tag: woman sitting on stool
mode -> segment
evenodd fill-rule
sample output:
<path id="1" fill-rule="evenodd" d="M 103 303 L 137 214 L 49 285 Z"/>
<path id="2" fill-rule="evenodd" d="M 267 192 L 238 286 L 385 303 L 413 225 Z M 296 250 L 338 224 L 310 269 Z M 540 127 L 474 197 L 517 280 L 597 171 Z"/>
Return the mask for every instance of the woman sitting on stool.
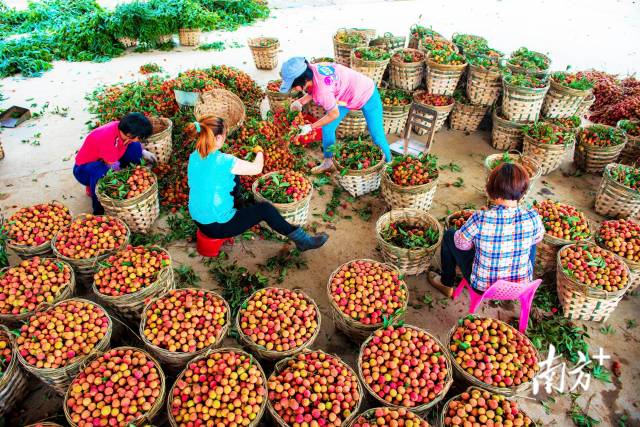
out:
<path id="1" fill-rule="evenodd" d="M 226 137 L 226 125 L 222 119 L 210 116 L 186 126 L 186 131 L 192 137 L 197 137 L 195 151 L 190 155 L 188 164 L 189 210 L 191 216 L 200 231 L 209 238 L 223 239 L 239 235 L 262 221 L 266 222 L 273 230 L 288 237 L 295 242 L 297 248 L 302 251 L 321 247 L 329 238 L 325 232 L 311 237 L 300 227 L 289 224 L 272 204 L 265 202 L 257 203 L 244 207 L 235 206 L 233 193 L 237 195 L 240 183 L 236 176 L 241 175 L 251 176 L 260 174 L 263 170 L 264 158 L 261 147 L 255 147 L 256 158 L 252 163 L 218 151 L 223 147 Z"/>
<path id="2" fill-rule="evenodd" d="M 517 205 L 529 187 L 529 178 L 527 172 L 520 165 L 504 163 L 493 170 L 487 179 L 486 190 L 493 206 L 488 210 L 475 212 L 458 231 L 450 228 L 445 232 L 441 248 L 441 278 L 433 272 L 428 273 L 428 280 L 433 286 L 447 296 L 451 296 L 453 291 L 456 267 L 459 267 L 465 279 L 476 291 L 483 292 L 496 281 L 501 279 L 517 283 L 531 281 L 536 251 L 536 244 L 542 240 L 545 231 L 541 218 L 535 210 L 522 208 Z"/>

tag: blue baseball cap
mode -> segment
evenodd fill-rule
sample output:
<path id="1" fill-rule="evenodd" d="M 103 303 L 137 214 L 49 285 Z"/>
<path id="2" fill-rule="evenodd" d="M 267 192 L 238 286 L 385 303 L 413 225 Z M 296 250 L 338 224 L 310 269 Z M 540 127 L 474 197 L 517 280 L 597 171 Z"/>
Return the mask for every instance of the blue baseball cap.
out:
<path id="1" fill-rule="evenodd" d="M 284 62 L 281 68 L 280 74 L 282 81 L 280 88 L 280 93 L 288 93 L 291 89 L 293 83 L 296 78 L 303 74 L 307 67 L 306 61 L 304 57 L 293 57 Z"/>

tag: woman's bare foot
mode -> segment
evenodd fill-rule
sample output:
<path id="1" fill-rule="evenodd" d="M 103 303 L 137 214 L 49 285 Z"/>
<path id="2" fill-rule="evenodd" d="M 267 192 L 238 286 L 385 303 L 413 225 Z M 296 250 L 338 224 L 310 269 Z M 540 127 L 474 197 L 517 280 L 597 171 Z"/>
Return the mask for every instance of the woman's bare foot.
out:
<path id="1" fill-rule="evenodd" d="M 311 169 L 311 173 L 316 175 L 323 174 L 323 173 L 331 171 L 333 168 L 333 163 L 332 159 L 329 159 L 325 158 L 321 164 Z"/>
<path id="2" fill-rule="evenodd" d="M 442 284 L 440 275 L 432 271 L 428 271 L 427 277 L 429 282 L 432 286 L 443 294 L 448 297 L 452 297 L 453 293 L 453 288 Z"/>

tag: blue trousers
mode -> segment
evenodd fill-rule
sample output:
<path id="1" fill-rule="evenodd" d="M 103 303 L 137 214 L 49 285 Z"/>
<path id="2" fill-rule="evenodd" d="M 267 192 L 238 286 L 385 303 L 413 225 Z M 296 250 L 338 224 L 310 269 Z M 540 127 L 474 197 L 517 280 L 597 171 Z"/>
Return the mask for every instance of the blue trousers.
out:
<path id="1" fill-rule="evenodd" d="M 458 266 L 467 282 L 471 285 L 471 275 L 475 254 L 475 248 L 466 251 L 457 248 L 454 239 L 455 230 L 451 228 L 445 231 L 441 247 L 441 283 L 446 286 L 454 287 L 456 265 Z M 536 249 L 536 245 L 533 245 L 530 250 L 530 254 L 529 258 L 532 265 L 535 265 Z"/>
<path id="2" fill-rule="evenodd" d="M 383 111 L 381 98 L 377 88 L 375 88 L 373 93 L 368 101 L 361 109 L 365 118 L 369 132 L 374 143 L 383 151 L 386 161 L 391 161 L 391 154 L 384 130 L 383 123 Z M 336 130 L 342 120 L 350 110 L 344 106 L 339 106 L 339 114 L 338 118 L 322 127 L 322 141 L 324 158 L 333 158 L 332 146 L 336 143 Z"/>
<path id="3" fill-rule="evenodd" d="M 104 176 L 109 169 L 109 166 L 100 160 L 80 165 L 75 165 L 73 169 L 73 173 L 78 182 L 86 186 L 89 186 L 91 191 L 93 214 L 100 215 L 104 213 L 104 209 L 98 200 L 95 192 L 95 188 L 98 180 Z M 125 167 L 131 164 L 140 164 L 142 157 L 142 145 L 138 142 L 131 142 L 127 148 L 124 154 L 119 160 L 121 167 Z"/>

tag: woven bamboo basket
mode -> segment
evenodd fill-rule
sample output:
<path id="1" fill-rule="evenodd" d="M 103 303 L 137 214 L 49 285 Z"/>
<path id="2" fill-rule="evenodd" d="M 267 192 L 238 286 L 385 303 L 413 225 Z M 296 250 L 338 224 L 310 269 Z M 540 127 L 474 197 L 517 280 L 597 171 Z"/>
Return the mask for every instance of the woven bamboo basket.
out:
<path id="1" fill-rule="evenodd" d="M 445 347 L 445 351 L 451 362 L 454 369 L 455 377 L 461 379 L 465 382 L 477 387 L 485 389 L 493 393 L 501 394 L 508 397 L 526 395 L 527 390 L 530 388 L 533 381 L 523 383 L 519 385 L 510 387 L 500 387 L 487 384 L 466 372 L 462 367 L 455 362 L 456 357 L 452 352 L 450 348 L 452 337 L 459 324 L 456 322 L 447 335 L 447 339 Z M 541 360 L 538 352 L 532 344 L 528 337 L 506 323 L 492 317 L 492 320 L 506 326 L 512 330 L 514 335 L 523 339 L 533 348 L 536 353 L 537 359 Z M 480 316 L 474 315 L 474 318 L 486 318 L 486 316 Z"/>
<path id="2" fill-rule="evenodd" d="M 545 117 L 554 118 L 565 118 L 573 116 L 580 107 L 581 102 L 593 92 L 590 90 L 581 90 L 569 88 L 560 84 L 552 77 L 550 80 L 550 87 L 544 99 L 542 106 L 542 113 Z"/>
<path id="3" fill-rule="evenodd" d="M 260 37 L 261 38 L 250 38 L 247 43 L 250 49 L 257 69 L 270 70 L 275 69 L 278 65 L 278 49 L 280 48 L 280 44 L 277 39 Z M 266 41 L 267 42 L 272 41 L 273 43 L 267 46 L 261 46 L 260 44 Z"/>
<path id="4" fill-rule="evenodd" d="M 129 48 L 134 47 L 138 45 L 138 40 L 137 38 L 127 37 L 122 37 L 117 39 L 119 43 L 121 43 L 125 48 Z"/>
<path id="5" fill-rule="evenodd" d="M 374 29 L 357 28 L 353 27 L 355 28 L 349 28 L 347 31 L 357 32 L 362 34 L 366 38 L 367 44 L 369 44 L 371 40 L 375 39 L 378 32 Z"/>
<path id="6" fill-rule="evenodd" d="M 350 110 L 337 127 L 336 132 L 336 136 L 340 139 L 356 137 L 369 134 L 366 120 L 361 110 Z"/>
<path id="7" fill-rule="evenodd" d="M 506 65 L 513 74 L 528 74 L 540 79 L 546 78 L 549 73 L 549 68 L 551 64 L 551 59 L 546 55 L 536 52 L 539 55 L 543 57 L 547 65 L 547 69 L 543 70 L 538 70 L 530 69 L 511 64 L 509 60 Z"/>
<path id="8" fill-rule="evenodd" d="M 534 158 L 526 156 L 516 151 L 514 152 L 510 152 L 509 155 L 517 158 L 517 162 L 523 165 L 528 169 L 533 171 L 533 174 L 529 176 L 529 187 L 525 194 L 523 195 L 521 200 L 525 200 L 531 193 L 541 174 L 541 168 L 539 162 Z M 486 157 L 484 162 L 485 178 L 487 178 L 492 170 L 490 165 L 495 161 L 501 159 L 503 154 L 497 153 Z"/>
<path id="9" fill-rule="evenodd" d="M 151 152 L 157 157 L 158 163 L 168 163 L 171 157 L 172 149 L 172 131 L 173 125 L 170 119 L 162 117 L 151 117 L 150 119 L 153 129 L 152 134 L 144 143 L 145 149 Z"/>
<path id="10" fill-rule="evenodd" d="M 370 41 L 368 45 L 375 47 L 381 47 L 389 51 L 392 51 L 399 48 L 404 48 L 406 41 L 406 36 L 395 36 L 387 31 L 382 37 L 375 38 Z"/>
<path id="11" fill-rule="evenodd" d="M 344 427 L 354 427 L 358 421 L 362 419 L 362 418 L 366 419 L 370 426 L 375 426 L 376 420 L 376 411 L 383 408 L 379 407 L 375 407 L 365 410 L 364 412 L 357 414 L 357 416 L 350 420 L 351 421 L 347 424 L 342 423 Z M 430 427 L 430 424 L 425 420 L 416 414 L 411 411 L 408 411 L 406 416 L 402 418 L 398 418 L 404 420 L 406 425 L 406 421 L 409 416 L 413 422 L 413 427 Z"/>
<path id="12" fill-rule="evenodd" d="M 14 336 L 6 326 L 0 324 L 0 335 L 10 342 L 11 350 L 11 360 L 0 378 L 0 416 L 4 415 L 10 412 L 15 406 L 26 394 L 28 387 L 27 377 L 21 368 L 18 362 L 17 351 L 17 347 Z"/>
<path id="13" fill-rule="evenodd" d="M 591 94 L 582 100 L 578 108 L 575 113 L 577 116 L 581 117 L 585 117 L 589 112 L 591 107 L 595 101 L 595 95 Z"/>
<path id="14" fill-rule="evenodd" d="M 129 427 L 134 426 L 138 427 L 147 426 L 152 423 L 153 418 L 161 411 L 166 395 L 166 382 L 165 375 L 160 364 L 154 357 L 140 348 L 128 346 L 121 346 L 111 350 L 134 350 L 145 355 L 146 358 L 154 364 L 157 370 L 160 381 L 159 387 L 160 393 L 151 408 L 141 417 L 127 422 L 126 426 Z M 69 387 L 65 394 L 63 405 L 64 413 L 67 421 L 71 427 L 79 427 L 72 420 L 67 403 L 70 397 L 71 387 Z M 96 354 L 94 360 L 106 352 L 106 350 L 100 354 Z M 83 370 L 87 366 L 82 366 Z"/>
<path id="15" fill-rule="evenodd" d="M 52 422 L 44 421 L 40 421 L 42 422 L 37 422 L 33 424 L 30 424 L 24 427 L 63 427 L 62 425 Z"/>
<path id="16" fill-rule="evenodd" d="M 392 53 L 392 57 L 389 63 L 389 82 L 391 87 L 401 89 L 412 92 L 418 88 L 422 81 L 426 65 L 424 60 L 418 62 L 408 63 L 393 58 L 394 51 Z M 412 50 L 411 49 L 400 49 L 399 50 L 405 51 Z M 412 49 L 415 52 L 420 52 L 416 49 Z"/>
<path id="17" fill-rule="evenodd" d="M 574 320 L 582 320 L 602 322 L 606 321 L 616 308 L 618 304 L 631 285 L 631 280 L 624 289 L 618 291 L 610 292 L 590 287 L 567 275 L 561 267 L 561 253 L 567 248 L 575 245 L 566 245 L 559 250 L 557 254 L 557 261 L 556 278 L 558 295 L 563 311 L 564 317 Z M 622 262 L 629 278 L 630 274 L 629 268 L 621 257 L 613 253 L 610 255 Z M 587 243 L 588 246 L 596 246 L 592 243 Z"/>
<path id="18" fill-rule="evenodd" d="M 204 353 L 188 361 L 188 363 L 195 363 L 202 359 L 208 359 L 212 354 L 219 353 L 228 353 L 232 352 L 236 354 L 242 354 L 254 361 L 252 355 L 238 348 L 224 347 L 226 348 L 209 349 Z M 167 402 L 167 417 L 171 427 L 180 427 L 185 425 L 177 422 L 172 414 L 171 405 L 175 387 L 175 381 L 169 392 Z M 259 425 L 264 413 L 268 400 L 266 395 L 265 395 L 258 414 L 246 427 L 256 427 Z M 263 387 L 267 389 L 267 380 L 263 369 L 259 363 L 255 360 L 255 364 L 261 374 Z M 176 381 L 182 379 L 185 374 L 184 370 L 179 375 Z"/>
<path id="19" fill-rule="evenodd" d="M 607 165 L 616 162 L 626 144 L 627 140 L 626 134 L 624 134 L 624 139 L 622 143 L 612 146 L 602 147 L 584 143 L 581 140 L 580 132 L 578 134 L 574 160 L 578 168 L 583 170 L 588 173 L 602 173 Z"/>
<path id="20" fill-rule="evenodd" d="M 380 85 L 385 71 L 389 63 L 390 59 L 388 59 L 377 61 L 370 61 L 364 60 L 355 56 L 354 51 L 351 51 L 350 62 L 350 68 L 363 74 L 371 78 L 376 86 Z"/>
<path id="21" fill-rule="evenodd" d="M 595 210 L 598 214 L 606 217 L 619 218 L 636 218 L 640 213 L 640 192 L 637 191 L 613 179 L 611 175 L 611 169 L 622 166 L 613 162 L 605 167 L 600 185 L 595 198 Z"/>
<path id="22" fill-rule="evenodd" d="M 364 395 L 360 381 L 357 375 L 349 365 L 336 355 L 326 353 L 320 350 L 316 350 L 313 352 L 323 353 L 336 359 L 341 362 L 354 378 L 358 386 L 358 394 L 360 398 L 355 407 L 351 412 L 351 414 L 343 420 L 342 425 L 349 425 L 352 420 L 356 418 L 361 406 Z M 278 414 L 269 399 L 267 399 L 267 409 L 272 419 L 274 424 L 268 424 L 271 425 L 275 425 L 279 427 L 291 427 Z M 277 362 L 274 368 L 274 371 L 271 376 L 277 375 L 287 368 L 287 364 L 290 360 L 295 358 L 297 356 L 293 356 L 286 359 L 281 360 Z M 313 351 L 306 350 L 301 353 L 308 353 Z"/>
<path id="23" fill-rule="evenodd" d="M 357 197 L 377 190 L 380 186 L 382 172 L 384 168 L 384 162 L 382 158 L 376 165 L 366 169 L 358 170 L 348 170 L 345 174 L 339 173 L 336 176 L 338 183 L 354 197 Z M 334 157 L 333 159 L 333 163 L 336 169 L 340 171 L 341 167 Z"/>
<path id="24" fill-rule="evenodd" d="M 27 259 L 36 256 L 44 257 L 52 255 L 53 253 L 51 242 L 51 240 L 43 242 L 42 244 L 35 246 L 31 246 L 15 244 L 8 238 L 6 245 L 7 248 L 12 250 L 16 255 L 22 259 Z M 67 207 L 61 203 L 57 201 L 53 201 L 49 203 L 62 207 Z M 72 215 L 72 214 L 69 210 L 69 214 Z"/>
<path id="25" fill-rule="evenodd" d="M 537 121 L 539 116 L 542 104 L 545 96 L 549 88 L 549 82 L 542 88 L 526 88 L 512 85 L 503 80 L 503 93 L 501 110 L 505 118 L 511 121 L 528 122 Z"/>
<path id="26" fill-rule="evenodd" d="M 451 397 L 444 405 L 440 414 L 439 419 L 439 427 L 450 427 L 445 423 L 445 419 L 449 410 L 449 406 L 453 401 L 461 399 L 461 394 Z M 469 386 L 465 392 L 470 393 L 474 390 L 484 391 L 488 391 L 485 386 L 481 387 L 473 386 Z M 532 417 L 530 417 L 519 407 L 517 412 L 524 416 L 528 417 L 533 421 L 528 427 L 538 427 Z"/>
<path id="27" fill-rule="evenodd" d="M 520 150 L 522 147 L 524 137 L 522 129 L 524 123 L 510 121 L 502 117 L 500 109 L 496 106 L 492 112 L 492 133 L 491 146 L 495 149 L 505 151 Z"/>
<path id="28" fill-rule="evenodd" d="M 268 202 L 274 206 L 286 221 L 296 226 L 303 226 L 307 223 L 309 216 L 311 197 L 312 199 L 313 189 L 311 185 L 309 193 L 303 200 L 290 203 L 274 203 L 264 197 L 256 190 L 259 183 L 259 179 L 256 179 L 252 185 L 252 192 L 257 202 Z M 282 173 L 282 171 L 273 171 L 262 176 L 267 177 L 278 173 Z"/>
<path id="29" fill-rule="evenodd" d="M 18 351 L 18 360 L 24 369 L 52 388 L 60 395 L 64 395 L 75 376 L 83 369 L 85 362 L 89 360 L 94 356 L 108 349 L 110 345 L 110 341 L 113 328 L 112 320 L 107 311 L 97 303 L 80 298 L 73 298 L 69 300 L 61 301 L 50 307 L 47 310 L 53 309 L 62 303 L 68 301 L 78 301 L 95 306 L 102 310 L 105 314 L 108 320 L 108 324 L 107 331 L 103 337 L 88 354 L 78 356 L 64 366 L 56 369 L 41 368 L 37 368 L 28 364 Z"/>
<path id="30" fill-rule="evenodd" d="M 107 251 L 99 256 L 86 259 L 76 259 L 65 256 L 60 253 L 55 246 L 59 232 L 55 235 L 51 242 L 54 255 L 59 259 L 66 262 L 74 268 L 76 275 L 76 280 L 84 281 L 92 279 L 95 272 L 99 266 L 99 262 L 107 258 L 112 254 L 126 247 L 129 241 L 130 235 L 130 231 L 125 222 L 120 219 L 116 218 L 116 220 L 121 221 L 127 231 L 123 242 L 121 246 L 113 250 Z M 76 220 L 86 215 L 85 214 L 76 217 Z"/>
<path id="31" fill-rule="evenodd" d="M 67 266 L 70 270 L 70 278 L 68 282 L 60 285 L 60 289 L 52 304 L 55 304 L 69 298 L 74 293 L 76 284 L 74 271 L 69 263 L 62 261 L 57 261 L 62 265 Z M 16 315 L 12 314 L 0 314 L 0 323 L 11 326 L 17 326 L 25 322 L 37 311 L 40 306 L 46 306 L 49 304 L 41 303 L 35 310 L 22 313 Z M 0 270 L 0 276 L 4 276 L 5 272 L 14 267 L 7 267 Z"/>
<path id="32" fill-rule="evenodd" d="M 628 165 L 632 165 L 636 163 L 640 158 L 640 136 L 635 136 L 627 134 L 627 141 L 619 157 L 618 162 L 622 164 Z M 640 121 L 631 121 L 639 125 L 640 125 Z M 620 120 L 616 127 L 620 128 Z"/>
<path id="33" fill-rule="evenodd" d="M 154 182 L 141 194 L 132 198 L 123 200 L 113 199 L 99 190 L 100 181 L 96 187 L 96 196 L 104 208 L 105 214 L 111 216 L 116 217 L 124 221 L 132 232 L 146 233 L 151 227 L 159 215 L 160 209 L 157 177 L 149 169 L 149 173 L 154 177 Z"/>
<path id="34" fill-rule="evenodd" d="M 546 175 L 559 168 L 567 154 L 572 150 L 575 144 L 574 139 L 570 143 L 565 145 L 551 144 L 543 143 L 523 133 L 524 138 L 523 151 L 525 155 L 535 159 L 540 165 L 542 175 Z"/>
<path id="35" fill-rule="evenodd" d="M 157 42 L 159 44 L 165 44 L 171 42 L 173 38 L 173 34 L 166 34 L 158 37 Z"/>
<path id="36" fill-rule="evenodd" d="M 321 315 L 320 310 L 314 300 L 304 293 L 298 290 L 295 291 L 302 294 L 305 300 L 315 308 L 317 316 L 316 317 L 317 326 L 311 337 L 302 345 L 286 351 L 281 351 L 269 350 L 251 340 L 251 338 L 245 334 L 240 325 L 240 319 L 241 313 L 249 300 L 253 298 L 256 293 L 269 288 L 264 288 L 257 291 L 245 300 L 243 304 L 236 314 L 235 321 L 235 328 L 238 334 L 238 340 L 242 346 L 248 348 L 251 353 L 264 360 L 274 361 L 293 356 L 309 348 L 315 341 L 319 333 L 321 326 Z"/>
<path id="37" fill-rule="evenodd" d="M 501 75 L 499 71 L 492 69 L 488 69 L 469 64 L 468 68 L 466 88 L 466 94 L 472 104 L 489 106 L 495 104 L 501 94 L 502 88 Z"/>
<path id="38" fill-rule="evenodd" d="M 308 114 L 317 119 L 319 119 L 325 115 L 326 113 L 324 109 L 324 108 L 317 104 L 312 100 L 306 104 L 303 108 L 303 112 L 304 111 Z"/>
<path id="39" fill-rule="evenodd" d="M 227 128 L 227 133 L 231 133 L 240 127 L 244 122 L 246 115 L 245 107 L 241 99 L 233 93 L 224 89 L 215 89 L 201 93 L 199 99 L 194 108 L 194 115 L 198 121 L 207 116 L 221 117 L 225 121 Z"/>
<path id="40" fill-rule="evenodd" d="M 222 343 L 229 330 L 231 323 L 231 310 L 226 300 L 216 293 L 209 290 L 197 289 L 222 301 L 224 305 L 226 313 L 225 323 L 222 327 L 216 341 L 213 345 L 204 348 L 193 352 L 173 352 L 158 346 L 149 341 L 144 333 L 147 321 L 147 312 L 153 303 L 160 299 L 171 296 L 171 294 L 180 292 L 182 290 L 179 289 L 175 290 L 170 290 L 148 301 L 142 312 L 139 328 L 139 335 L 147 350 L 151 354 L 172 372 L 181 371 L 188 362 L 194 358 L 205 354 L 210 350 L 218 348 Z"/>
<path id="41" fill-rule="evenodd" d="M 461 65 L 440 64 L 433 61 L 428 56 L 426 62 L 427 73 L 425 82 L 426 84 L 427 92 L 431 94 L 448 95 L 452 95 L 456 88 L 461 77 L 467 66 L 466 62 Z"/>
<path id="42" fill-rule="evenodd" d="M 383 127 L 386 134 L 401 134 L 405 127 L 411 106 L 411 103 L 405 105 L 389 106 L 385 106 L 383 103 Z"/>
<path id="43" fill-rule="evenodd" d="M 288 107 L 295 98 L 289 93 L 282 93 L 266 89 L 265 92 L 267 96 L 269 102 L 270 110 L 274 111 L 283 109 L 288 112 Z"/>
<path id="44" fill-rule="evenodd" d="M 328 280 L 326 289 L 329 302 L 330 302 L 330 313 L 336 327 L 352 339 L 356 341 L 362 341 L 368 337 L 372 332 L 383 326 L 383 323 L 371 324 L 364 324 L 344 314 L 339 308 L 333 299 L 331 292 L 331 283 L 334 277 L 342 267 L 356 261 L 362 261 L 374 263 L 379 263 L 378 261 L 367 259 L 356 259 L 341 265 L 333 271 Z M 409 294 L 407 286 L 403 282 L 403 288 L 406 292 L 407 298 L 403 303 L 403 307 L 387 320 L 393 322 L 403 319 L 409 299 Z M 386 263 L 380 263 L 390 271 L 395 271 L 400 273 L 400 270 L 394 265 Z"/>
<path id="45" fill-rule="evenodd" d="M 335 63 L 343 65 L 349 68 L 351 59 L 351 53 L 353 49 L 360 47 L 367 47 L 369 42 L 368 38 L 361 31 L 347 30 L 339 30 L 333 37 L 334 53 Z M 340 32 L 358 32 L 364 35 L 362 42 L 358 43 L 345 43 L 338 41 L 337 37 Z"/>
<path id="46" fill-rule="evenodd" d="M 421 185 L 409 186 L 401 186 L 392 181 L 385 167 L 381 179 L 381 193 L 387 205 L 390 209 L 394 209 L 411 208 L 426 211 L 430 209 L 438 185 L 439 177 L 437 177 L 430 182 Z"/>
<path id="47" fill-rule="evenodd" d="M 394 209 L 382 215 L 376 223 L 376 238 L 377 242 L 380 247 L 383 260 L 396 266 L 404 275 L 417 275 L 422 273 L 428 269 L 435 254 L 442 242 L 443 234 L 443 230 L 441 225 L 436 218 L 421 210 L 410 208 L 403 208 L 401 209 Z M 433 246 L 413 249 L 408 249 L 396 246 L 386 241 L 382 236 L 384 229 L 391 224 L 399 221 L 407 222 L 415 225 L 428 226 L 436 229 L 438 233 L 438 240 Z"/>
<path id="48" fill-rule="evenodd" d="M 640 261 L 636 261 L 630 260 L 624 257 L 620 257 L 625 263 L 629 269 L 630 274 L 629 277 L 630 285 L 627 291 L 630 292 L 636 290 L 640 285 Z M 611 250 L 602 242 L 600 240 L 598 235 L 595 240 L 598 245 L 602 248 L 606 250 Z"/>
<path id="49" fill-rule="evenodd" d="M 179 28 L 179 39 L 180 45 L 185 46 L 198 46 L 200 43 L 201 30 L 199 29 Z"/>
<path id="50" fill-rule="evenodd" d="M 134 321 L 139 321 L 142 313 L 147 303 L 150 299 L 155 298 L 169 290 L 174 289 L 175 285 L 172 263 L 171 262 L 159 272 L 155 281 L 148 286 L 134 293 L 117 296 L 111 296 L 100 293 L 95 283 L 92 284 L 92 291 L 109 307 L 125 318 Z M 169 260 L 171 261 L 170 253 L 166 249 L 158 247 L 152 247 L 152 248 L 169 255 Z"/>
<path id="51" fill-rule="evenodd" d="M 435 126 L 435 132 L 438 132 L 442 127 L 446 121 L 449 116 L 455 105 L 455 102 L 445 106 L 437 106 L 429 105 L 419 101 L 419 96 L 427 91 L 419 90 L 414 93 L 413 103 L 421 105 L 436 111 L 437 115 Z M 412 131 L 419 135 L 424 135 L 427 131 L 424 129 L 414 126 Z M 417 123 L 422 123 L 420 120 L 416 120 Z"/>
<path id="52" fill-rule="evenodd" d="M 357 361 L 357 366 L 359 379 L 368 393 L 378 402 L 383 405 L 395 409 L 406 409 L 424 418 L 432 407 L 438 404 L 448 392 L 453 383 L 453 373 L 452 364 L 448 354 L 445 354 L 445 358 L 447 367 L 447 376 L 442 391 L 430 402 L 421 405 L 410 407 L 399 405 L 391 404 L 374 392 L 374 391 L 365 380 L 362 368 L 362 359 L 364 351 L 373 337 L 371 334 L 361 345 Z M 437 337 L 429 333 L 425 330 L 412 325 L 404 325 L 405 328 L 424 332 L 437 343 L 441 350 L 445 348 Z"/>
<path id="53" fill-rule="evenodd" d="M 450 115 L 450 125 L 452 129 L 463 131 L 477 131 L 489 108 L 489 106 L 466 104 L 455 102 L 454 107 Z"/>
<path id="54" fill-rule="evenodd" d="M 551 236 L 545 233 L 542 241 L 540 241 L 537 245 L 535 264 L 534 268 L 537 276 L 541 276 L 546 273 L 551 272 L 555 272 L 557 265 L 557 253 L 564 246 L 576 243 L 576 240 L 567 240 Z M 581 240 L 580 243 L 589 242 L 593 239 L 591 235 L 588 239 Z M 593 228 L 590 223 L 590 230 Z"/>

